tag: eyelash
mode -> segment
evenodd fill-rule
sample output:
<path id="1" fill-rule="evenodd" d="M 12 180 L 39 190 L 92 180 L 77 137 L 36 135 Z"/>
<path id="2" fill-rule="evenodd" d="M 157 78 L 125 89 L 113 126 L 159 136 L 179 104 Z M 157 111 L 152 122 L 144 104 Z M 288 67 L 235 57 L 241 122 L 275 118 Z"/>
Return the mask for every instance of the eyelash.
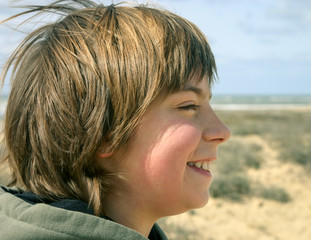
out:
<path id="1" fill-rule="evenodd" d="M 190 105 L 181 106 L 177 109 L 184 111 L 194 110 L 195 111 L 201 106 L 199 105 L 192 104 Z"/>

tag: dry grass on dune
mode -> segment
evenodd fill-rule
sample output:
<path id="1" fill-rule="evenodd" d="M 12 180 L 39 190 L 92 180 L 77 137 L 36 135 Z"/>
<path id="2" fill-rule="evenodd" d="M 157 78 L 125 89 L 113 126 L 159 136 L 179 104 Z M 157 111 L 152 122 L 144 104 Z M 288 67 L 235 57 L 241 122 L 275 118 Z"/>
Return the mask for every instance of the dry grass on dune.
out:
<path id="1" fill-rule="evenodd" d="M 231 129 L 232 133 L 232 138 L 220 148 L 219 158 L 215 165 L 215 178 L 210 192 L 212 197 L 206 207 L 180 215 L 163 219 L 160 223 L 166 231 L 172 240 L 179 239 L 189 240 L 193 239 L 212 240 L 242 240 L 246 239 L 267 240 L 285 240 L 289 239 L 302 240 L 307 240 L 311 239 L 311 176 L 311 111 L 288 111 L 240 111 L 223 111 L 218 113 Z"/>

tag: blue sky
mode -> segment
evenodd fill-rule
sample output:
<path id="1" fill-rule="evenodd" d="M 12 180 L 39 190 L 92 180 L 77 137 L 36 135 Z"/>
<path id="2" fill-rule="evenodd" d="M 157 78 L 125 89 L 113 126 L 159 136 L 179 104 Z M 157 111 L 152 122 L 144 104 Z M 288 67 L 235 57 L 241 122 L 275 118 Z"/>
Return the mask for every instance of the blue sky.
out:
<path id="1" fill-rule="evenodd" d="M 311 95 L 311 1 L 306 0 L 180 0 L 154 0 L 148 2 L 162 6 L 192 21 L 205 33 L 215 55 L 218 68 L 219 82 L 213 89 L 214 94 L 304 94 Z M 20 39 L 19 34 L 13 34 L 9 29 L 2 26 L 0 30 L 0 51 L 1 63 Z M 0 0 L 0 20 L 11 14 L 13 9 L 7 8 L 9 0 Z M 51 2 L 46 0 L 36 1 L 26 0 L 28 1 L 16 1 L 20 3 L 42 3 Z M 100 0 L 105 3 L 111 3 L 111 1 Z M 140 4 L 148 1 L 139 0 Z"/>

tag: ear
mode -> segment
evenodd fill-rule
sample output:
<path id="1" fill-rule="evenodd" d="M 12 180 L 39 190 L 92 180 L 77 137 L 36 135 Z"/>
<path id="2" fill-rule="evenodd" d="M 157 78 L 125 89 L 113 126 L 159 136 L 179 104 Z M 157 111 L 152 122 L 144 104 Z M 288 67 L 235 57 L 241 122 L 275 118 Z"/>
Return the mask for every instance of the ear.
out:
<path id="1" fill-rule="evenodd" d="M 109 149 L 108 145 L 106 141 L 103 141 L 98 149 L 96 153 L 96 157 L 98 160 L 108 158 L 112 156 L 113 154 L 113 152 L 109 151 Z"/>
<path id="2" fill-rule="evenodd" d="M 108 167 L 106 166 L 107 162 L 106 160 L 108 160 L 113 154 L 113 152 L 107 152 L 101 148 L 97 151 L 96 156 L 96 161 L 98 165 L 99 166 L 104 168 Z"/>
<path id="3" fill-rule="evenodd" d="M 107 158 L 113 155 L 113 153 L 112 152 L 108 152 L 108 153 L 103 150 L 102 151 L 98 151 L 97 156 L 99 158 Z"/>

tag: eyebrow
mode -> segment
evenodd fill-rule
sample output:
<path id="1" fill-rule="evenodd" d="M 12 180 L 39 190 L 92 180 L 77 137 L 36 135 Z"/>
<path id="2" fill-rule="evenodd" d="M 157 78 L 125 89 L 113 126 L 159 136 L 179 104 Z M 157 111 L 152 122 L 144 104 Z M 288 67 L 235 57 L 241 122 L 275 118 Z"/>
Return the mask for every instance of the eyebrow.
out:
<path id="1" fill-rule="evenodd" d="M 189 91 L 193 92 L 197 95 L 198 95 L 199 98 L 203 99 L 205 98 L 207 94 L 209 94 L 209 99 L 213 98 L 212 97 L 212 93 L 210 91 L 207 93 L 204 93 L 202 89 L 192 86 L 185 86 L 185 87 L 180 90 L 183 91 Z"/>

